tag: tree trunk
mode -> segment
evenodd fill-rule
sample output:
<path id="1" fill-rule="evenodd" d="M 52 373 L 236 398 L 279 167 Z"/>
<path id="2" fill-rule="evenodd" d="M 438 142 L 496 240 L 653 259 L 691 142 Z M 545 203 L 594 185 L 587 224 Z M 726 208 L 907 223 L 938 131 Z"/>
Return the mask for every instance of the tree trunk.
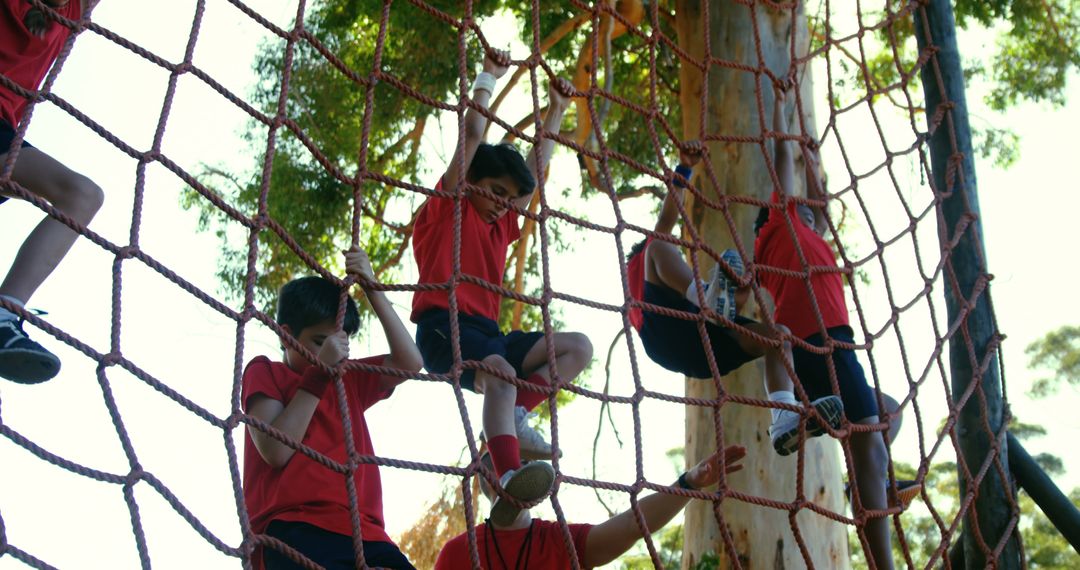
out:
<path id="1" fill-rule="evenodd" d="M 795 516 L 796 535 L 789 512 L 730 499 L 723 501 L 718 518 L 711 504 L 695 500 L 686 511 L 683 568 L 690 568 L 713 552 L 723 568 L 850 568 L 846 526 L 804 509 Z M 806 17 L 801 6 L 795 17 L 757 5 L 749 7 L 736 2 L 710 2 L 707 15 L 698 1 L 677 1 L 676 24 L 680 46 L 698 61 L 705 57 L 705 34 L 709 33 L 713 58 L 758 67 L 753 25 L 760 30 L 762 64 L 778 76 L 789 74 L 791 26 L 796 25 L 796 54 L 806 54 L 808 42 Z M 770 78 L 762 75 L 760 88 L 763 107 L 759 109 L 755 73 L 711 65 L 706 76 L 684 61 L 680 77 L 683 134 L 686 140 L 713 135 L 761 136 L 763 126 L 771 128 L 772 91 Z M 749 450 L 744 469 L 728 478 L 731 489 L 771 500 L 793 502 L 797 494 L 797 455 L 781 458 L 772 449 L 767 432 L 771 416 L 766 409 L 730 403 L 718 410 L 724 443 L 745 445 Z M 713 142 L 707 145 L 719 189 L 710 182 L 703 166 L 695 184 L 710 199 L 719 199 L 719 193 L 751 195 L 767 200 L 773 186 L 767 164 L 771 162 L 772 144 L 767 144 L 767 157 L 760 144 Z M 811 440 L 806 446 L 803 485 L 805 499 L 833 512 L 844 513 L 846 509 L 841 480 L 839 445 L 827 436 Z M 686 425 L 686 459 L 690 466 L 716 449 L 715 409 L 688 407 Z M 688 192 L 688 211 L 700 236 L 716 251 L 735 246 L 730 227 L 723 213 L 693 203 Z M 765 399 L 761 360 L 744 366 L 722 380 L 723 389 L 731 393 Z M 752 255 L 753 241 L 752 225 L 757 207 L 733 204 L 730 210 L 745 255 Z M 801 95 L 809 129 L 813 126 L 810 73 L 799 68 Z M 687 379 L 686 394 L 693 397 L 716 398 L 714 383 L 707 380 Z M 730 553 L 717 519 L 723 520 L 735 551 Z M 707 255 L 699 255 L 700 269 L 707 272 L 714 262 Z M 793 113 L 787 119 L 792 131 L 800 127 Z M 803 168 L 796 167 L 800 185 L 805 184 Z"/>

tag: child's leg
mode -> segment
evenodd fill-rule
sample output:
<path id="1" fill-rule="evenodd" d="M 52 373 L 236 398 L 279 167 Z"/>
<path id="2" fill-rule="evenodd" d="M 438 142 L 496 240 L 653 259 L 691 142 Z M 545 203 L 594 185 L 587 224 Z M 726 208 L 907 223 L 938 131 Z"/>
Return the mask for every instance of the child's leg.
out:
<path id="1" fill-rule="evenodd" d="M 851 439 L 851 448 L 854 471 L 853 476 L 863 510 L 883 510 L 887 508 L 886 486 L 888 457 L 882 434 L 876 432 L 853 432 Z M 891 540 L 888 517 L 881 516 L 867 520 L 865 531 L 870 547 L 869 557 L 873 557 L 877 570 L 890 570 L 894 567 L 891 548 Z M 857 422 L 863 424 L 878 422 L 878 416 L 872 416 Z"/>
<path id="2" fill-rule="evenodd" d="M 517 387 L 496 376 L 477 370 L 473 388 L 484 396 L 482 419 L 484 434 L 488 444 L 497 475 L 502 476 L 506 471 L 521 468 L 520 451 L 514 415 L 515 402 L 517 395 Z M 516 374 L 513 368 L 502 356 L 492 355 L 483 359 L 484 363 L 511 377 Z"/>
<path id="3" fill-rule="evenodd" d="M 571 381 L 587 367 L 592 358 L 593 348 L 589 339 L 582 333 L 554 333 L 552 340 L 555 356 L 555 365 L 561 377 L 567 381 Z M 548 361 L 547 340 L 541 337 L 526 354 L 521 366 L 528 382 L 540 385 L 551 385 L 551 366 Z M 521 390 L 516 402 L 530 411 L 548 398 L 540 392 Z"/>
<path id="4" fill-rule="evenodd" d="M 89 223 L 103 203 L 103 191 L 87 178 L 69 169 L 59 162 L 37 149 L 29 147 L 21 149 L 12 173 L 12 179 L 20 185 L 41 197 L 76 221 L 84 225 Z M 0 294 L 25 303 L 52 272 L 72 246 L 78 234 L 60 222 L 47 217 L 31 233 L 24 242 L 0 288 Z M 0 156 L 0 162 L 6 159 L 6 153 Z"/>
<path id="5" fill-rule="evenodd" d="M 652 240 L 646 250 L 645 269 L 645 280 L 651 283 L 661 284 L 681 294 L 687 291 L 693 282 L 693 275 L 692 268 L 687 264 L 679 247 L 664 241 Z M 689 299 L 696 303 L 696 299 Z"/>
<path id="6" fill-rule="evenodd" d="M 12 180 L 51 203 L 56 208 L 83 225 L 88 224 L 101 205 L 103 198 L 101 190 L 86 178 L 72 171 L 42 152 L 32 147 L 23 147 L 20 152 L 12 172 Z M 17 306 L 23 306 L 51 273 L 72 246 L 78 234 L 52 217 L 46 217 L 31 233 L 23 243 L 6 277 L 0 285 L 0 299 Z M 27 337 L 16 314 L 0 305 L 0 376 L 21 383 L 39 383 L 54 377 L 60 369 L 60 359 Z M 0 153 L 0 164 L 8 157 Z"/>
<path id="7" fill-rule="evenodd" d="M 777 347 L 743 334 L 735 334 L 739 347 L 749 355 L 764 355 L 765 365 L 765 386 L 769 401 L 793 405 L 800 405 L 794 393 L 794 385 L 785 365 L 785 361 L 795 365 L 790 341 L 784 341 Z M 782 455 L 787 455 L 797 450 L 800 437 L 800 417 L 795 411 L 771 408 L 772 424 L 769 430 L 775 450 Z M 811 400 L 811 405 L 832 429 L 840 428 L 843 406 L 841 400 L 834 395 Z M 778 324 L 771 326 L 757 322 L 744 325 L 750 331 L 767 338 L 776 338 L 782 335 L 790 335 L 790 329 L 783 325 Z M 825 433 L 824 427 L 816 419 L 807 423 L 806 437 L 816 437 Z"/>

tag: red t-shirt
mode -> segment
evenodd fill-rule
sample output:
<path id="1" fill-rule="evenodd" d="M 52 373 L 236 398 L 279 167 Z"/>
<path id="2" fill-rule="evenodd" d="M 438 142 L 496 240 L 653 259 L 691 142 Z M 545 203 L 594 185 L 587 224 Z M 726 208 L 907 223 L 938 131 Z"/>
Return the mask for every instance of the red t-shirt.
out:
<path id="1" fill-rule="evenodd" d="M 493 223 L 487 223 L 464 197 L 461 202 L 462 217 L 461 230 L 461 270 L 464 275 L 471 275 L 498 286 L 502 285 L 509 245 L 521 236 L 517 213 L 511 210 Z M 431 196 L 422 206 L 416 219 L 412 238 L 414 254 L 419 272 L 419 284 L 444 284 L 450 280 L 453 269 L 454 214 L 454 199 Z M 460 283 L 457 289 L 458 311 L 463 314 L 486 317 L 497 322 L 502 295 L 471 283 Z M 420 315 L 433 308 L 449 309 L 449 296 L 447 291 L 418 291 L 414 294 L 411 320 L 416 323 Z M 434 189 L 441 190 L 441 179 Z"/>
<path id="2" fill-rule="evenodd" d="M 822 324 L 827 328 L 850 324 L 844 295 L 842 274 L 838 271 L 834 253 L 826 241 L 811 228 L 806 226 L 798 215 L 796 202 L 789 201 L 786 212 L 791 220 L 797 242 L 810 267 L 816 270 L 810 277 L 810 286 L 824 322 L 820 324 L 813 310 L 811 295 L 805 277 L 789 277 L 766 271 L 757 272 L 758 280 L 773 296 L 776 305 L 775 320 L 790 328 L 795 337 L 806 338 L 822 331 Z M 807 270 L 802 263 L 784 217 L 773 211 L 759 233 L 755 243 L 755 260 L 758 265 L 806 274 Z M 778 202 L 779 198 L 774 191 L 771 201 Z M 827 267 L 830 271 L 820 272 Z"/>
<path id="3" fill-rule="evenodd" d="M 51 20 L 45 36 L 40 38 L 30 33 L 23 22 L 25 15 L 33 6 L 25 0 L 0 0 L 0 74 L 26 89 L 33 90 L 38 87 L 59 54 L 70 33 L 69 28 Z M 0 84 L 0 118 L 13 127 L 18 126 L 28 101 Z M 76 21 L 81 18 L 81 0 L 69 0 L 67 5 L 55 9 L 60 15 Z"/>
<path id="4" fill-rule="evenodd" d="M 351 516 L 345 478 L 340 473 L 330 470 L 298 450 L 282 469 L 272 469 L 259 454 L 249 433 L 245 433 L 244 496 L 253 532 L 261 534 L 272 520 L 304 522 L 334 533 L 352 536 Z M 302 377 L 282 362 L 273 362 L 263 355 L 250 361 L 244 373 L 241 400 L 246 411 L 253 395 L 260 394 L 287 404 L 298 390 Z M 348 371 L 344 378 L 355 449 L 361 455 L 375 455 L 364 416 L 364 411 L 391 394 L 393 390 L 379 390 L 380 374 L 360 371 Z M 335 390 L 332 385 L 318 405 L 301 443 L 342 464 L 347 461 L 344 433 Z M 361 464 L 354 474 L 362 536 L 365 541 L 392 542 L 384 528 L 380 474 L 377 464 Z M 373 356 L 358 361 L 380 366 L 386 356 Z"/>
<path id="5" fill-rule="evenodd" d="M 639 252 L 627 264 L 628 287 L 631 298 L 636 301 L 643 301 L 645 276 L 644 265 L 646 254 L 646 250 L 653 239 L 650 235 L 646 240 L 645 244 Z M 634 307 L 630 309 L 628 316 L 631 324 L 636 330 L 640 331 L 643 325 L 643 315 L 641 307 Z"/>
<path id="6" fill-rule="evenodd" d="M 559 522 L 534 520 L 530 545 L 527 552 L 520 552 L 529 533 L 529 529 L 504 530 L 494 531 L 495 540 L 491 542 L 492 532 L 488 531 L 486 523 L 476 526 L 477 546 L 481 567 L 486 570 L 503 570 L 504 566 L 510 569 L 522 567 L 532 570 L 565 570 L 571 568 L 570 554 L 567 550 Z M 457 570 L 472 567 L 467 534 L 461 534 L 448 542 L 441 550 L 435 565 L 435 570 Z M 579 562 L 584 559 L 587 538 L 592 526 L 588 524 L 568 524 Z M 501 560 L 495 545 L 502 554 Z M 518 560 L 519 553 L 523 560 Z"/>

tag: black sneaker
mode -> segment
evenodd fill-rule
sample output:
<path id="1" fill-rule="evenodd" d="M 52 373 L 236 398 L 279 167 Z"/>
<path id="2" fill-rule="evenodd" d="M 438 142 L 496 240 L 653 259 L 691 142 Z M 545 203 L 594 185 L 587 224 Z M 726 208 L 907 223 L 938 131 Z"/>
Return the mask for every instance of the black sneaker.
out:
<path id="1" fill-rule="evenodd" d="M 23 330 L 21 321 L 8 320 L 0 323 L 0 377 L 23 384 L 34 384 L 44 382 L 56 376 L 61 366 L 60 360 L 54 355 L 37 343 L 29 339 Z"/>

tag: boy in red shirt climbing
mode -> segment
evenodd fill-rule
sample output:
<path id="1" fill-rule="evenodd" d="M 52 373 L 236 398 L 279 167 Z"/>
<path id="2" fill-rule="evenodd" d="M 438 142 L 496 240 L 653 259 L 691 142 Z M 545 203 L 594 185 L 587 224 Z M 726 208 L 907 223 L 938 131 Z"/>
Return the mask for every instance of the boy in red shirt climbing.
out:
<path id="1" fill-rule="evenodd" d="M 489 570 L 522 568 L 532 570 L 563 570 L 572 568 L 571 555 L 566 546 L 559 522 L 533 519 L 529 510 L 523 510 L 508 524 L 496 524 L 491 520 L 477 526 L 475 532 L 481 569 Z M 579 566 L 584 569 L 608 564 L 627 552 L 642 536 L 633 510 L 619 514 L 600 524 L 568 524 Z M 714 454 L 683 474 L 670 486 L 690 490 L 702 490 L 719 483 L 721 470 L 728 474 L 742 469 L 740 462 L 747 452 L 740 446 L 728 446 L 723 453 Z M 687 497 L 659 492 L 639 499 L 638 506 L 649 532 L 657 532 L 677 515 L 691 500 Z M 463 533 L 448 542 L 441 550 L 435 565 L 435 570 L 454 570 L 472 567 L 467 534 Z M 480 476 L 480 487 L 490 501 L 495 494 L 484 478 Z M 486 455 L 481 459 L 489 469 L 490 461 Z"/>
<path id="2" fill-rule="evenodd" d="M 549 92 L 549 106 L 542 125 L 543 132 L 526 160 L 509 144 L 492 145 L 482 142 L 488 118 L 471 105 L 465 117 L 464 139 L 435 189 L 442 194 L 429 197 L 416 215 L 413 237 L 413 247 L 421 285 L 447 285 L 453 273 L 456 198 L 450 197 L 461 188 L 464 199 L 460 203 L 460 268 L 464 279 L 458 281 L 455 293 L 461 359 L 480 361 L 504 375 L 545 387 L 551 385 L 555 371 L 565 382 L 573 379 L 586 367 L 592 356 L 591 342 L 581 333 L 556 333 L 548 340 L 539 332 L 501 332 L 497 323 L 501 294 L 488 288 L 502 286 L 508 246 L 520 237 L 519 216 L 507 203 L 527 208 L 539 173 L 544 172 L 554 146 L 549 134 L 557 134 L 573 88 L 565 80 L 553 80 Z M 498 376 L 470 368 L 461 373 L 461 386 L 483 395 L 483 432 L 504 490 L 521 502 L 532 502 L 547 496 L 555 475 L 549 464 L 535 460 L 523 468 L 520 459 L 551 458 L 552 447 L 528 425 L 529 412 L 548 398 L 545 393 L 519 388 Z M 446 289 L 415 292 L 411 320 L 417 324 L 416 339 L 429 372 L 449 373 L 453 364 L 450 319 L 450 297 Z M 509 55 L 496 50 L 484 59 L 483 70 L 473 84 L 472 103 L 486 110 L 498 79 L 509 69 Z M 492 520 L 511 522 L 520 510 L 508 501 L 498 500 L 492 508 Z M 555 362 L 547 361 L 547 341 L 554 345 Z"/>
<path id="3" fill-rule="evenodd" d="M 14 311 L 22 308 L 53 271 L 72 246 L 78 234 L 56 219 L 47 216 L 25 239 L 0 287 L 0 377 L 21 383 L 32 384 L 49 380 L 59 372 L 60 360 L 39 344 L 29 339 L 23 329 L 21 316 Z M 91 181 L 70 169 L 24 140 L 15 147 L 16 130 L 25 113 L 28 100 L 0 82 L 0 170 L 14 150 L 18 153 L 9 179 L 0 183 L 0 205 L 14 194 L 12 182 L 46 201 L 79 224 L 88 225 L 103 203 L 103 191 Z M 71 30 L 25 0 L 0 0 L 0 77 L 30 91 L 37 89 L 69 37 Z M 85 2 L 78 0 L 43 0 L 58 16 L 77 21 L 82 17 Z"/>
<path id="4" fill-rule="evenodd" d="M 822 236 L 829 226 L 825 213 L 821 207 L 811 207 L 794 200 L 795 177 L 794 157 L 788 141 L 778 138 L 775 143 L 774 163 L 786 204 L 786 213 L 771 207 L 761 209 L 756 225 L 755 259 L 758 267 L 757 278 L 775 300 L 775 318 L 777 323 L 787 326 L 793 335 L 816 347 L 825 347 L 828 340 L 854 344 L 853 331 L 849 325 L 842 271 L 838 268 L 833 250 Z M 833 345 L 830 354 L 817 354 L 796 346 L 793 350 L 795 373 L 810 398 L 833 394 L 830 369 L 834 369 L 845 413 L 850 421 L 861 424 L 877 424 L 880 420 L 877 399 L 853 350 Z M 883 510 L 887 508 L 886 493 L 888 455 L 881 431 L 852 432 L 850 441 L 854 471 L 852 475 L 864 510 Z M 888 520 L 884 515 L 868 519 L 866 531 L 875 565 L 880 569 L 893 569 Z M 825 196 L 816 153 L 804 153 L 809 198 L 822 201 Z M 774 132 L 783 135 L 788 132 L 783 110 L 786 95 L 777 88 L 773 117 Z M 773 191 L 772 202 L 782 202 L 781 195 Z"/>
<path id="5" fill-rule="evenodd" d="M 419 351 L 383 293 L 364 286 L 365 293 L 389 343 L 390 353 L 348 362 L 348 337 L 358 331 L 360 324 L 356 303 L 348 297 L 342 331 L 336 324 L 341 289 L 330 281 L 316 276 L 297 279 L 282 287 L 279 297 L 277 321 L 306 351 L 285 345 L 283 362 L 274 362 L 263 356 L 253 358 L 244 372 L 241 401 L 247 414 L 336 462 L 347 463 L 348 456 L 338 398 L 329 375 L 311 359 L 326 367 L 346 366 L 342 376 L 356 453 L 374 455 L 363 412 L 389 396 L 405 378 L 347 367 L 354 362 L 412 373 L 423 366 Z M 350 505 L 344 476 L 249 423 L 245 440 L 243 493 L 253 532 L 274 537 L 326 569 L 355 569 Z M 365 561 L 368 566 L 410 570 L 414 569 L 385 532 L 379 467 L 373 463 L 360 463 L 354 475 Z M 355 248 L 345 253 L 347 273 L 362 278 L 361 285 L 375 281 L 367 253 Z M 269 570 L 302 568 L 274 547 L 263 547 L 254 554 L 256 569 L 261 560 Z"/>
<path id="6" fill-rule="evenodd" d="M 702 287 L 694 279 L 692 268 L 685 260 L 679 246 L 651 236 L 633 247 L 628 258 L 627 271 L 630 295 L 634 300 L 694 315 L 702 312 L 701 307 L 708 307 L 715 316 L 704 324 L 719 375 L 725 375 L 746 363 L 763 356 L 765 360 L 765 387 L 770 401 L 798 407 L 792 382 L 785 368 L 784 359 L 791 360 L 790 343 L 773 346 L 741 333 L 739 328 L 717 321 L 719 317 L 766 338 L 777 338 L 777 333 L 768 325 L 738 315 L 749 294 L 750 285 L 736 286 L 743 275 L 743 263 L 738 253 L 730 249 L 721 254 L 722 264 L 714 265 L 708 284 Z M 694 378 L 712 378 L 697 321 L 667 315 L 647 309 L 632 308 L 628 319 L 638 332 L 645 350 L 652 360 L 667 369 Z M 689 141 L 680 152 L 680 164 L 676 167 L 675 190 L 666 196 L 654 229 L 656 233 L 671 235 L 679 216 L 677 203 L 701 156 L 700 142 Z M 779 455 L 787 455 L 797 450 L 800 440 L 800 414 L 791 409 L 771 408 L 772 420 L 769 431 L 773 447 Z M 829 394 L 813 400 L 811 404 L 818 413 L 807 422 L 807 437 L 816 437 L 826 432 L 817 415 L 836 430 L 840 426 L 842 407 L 840 398 Z M 783 325 L 776 325 L 776 331 L 789 332 Z M 733 272 L 730 280 L 726 275 L 727 270 Z"/>

